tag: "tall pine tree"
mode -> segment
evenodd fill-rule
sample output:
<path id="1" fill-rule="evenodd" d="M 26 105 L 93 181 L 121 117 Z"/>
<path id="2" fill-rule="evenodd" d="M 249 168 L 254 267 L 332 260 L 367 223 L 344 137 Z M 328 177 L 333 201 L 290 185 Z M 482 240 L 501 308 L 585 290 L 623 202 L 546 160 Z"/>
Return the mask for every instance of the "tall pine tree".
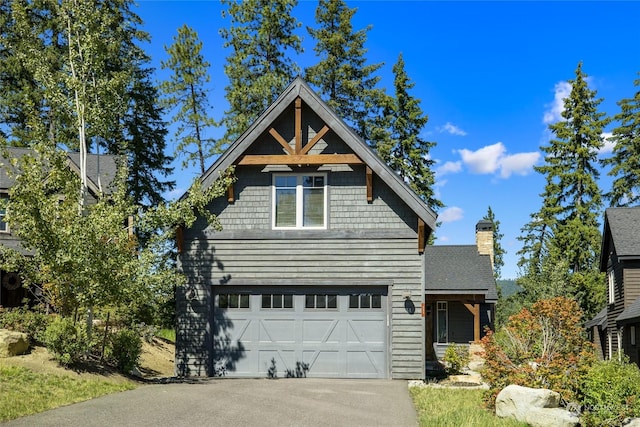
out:
<path id="1" fill-rule="evenodd" d="M 597 183 L 599 175 L 597 164 L 598 151 L 603 145 L 603 130 L 610 120 L 597 109 L 602 100 L 596 98 L 596 91 L 589 89 L 581 62 L 575 72 L 576 78 L 570 81 L 572 88 L 571 93 L 564 101 L 562 120 L 549 126 L 554 136 L 548 146 L 540 147 L 545 154 L 545 164 L 534 169 L 547 177 L 541 210 L 532 215 L 532 221 L 523 228 L 524 235 L 520 238 L 524 243 L 520 264 L 525 270 L 523 285 L 532 295 L 537 294 L 532 287 L 539 286 L 555 289 L 562 295 L 575 297 L 586 314 L 591 315 L 596 313 L 603 301 L 602 280 L 598 265 L 600 243 L 599 220 L 602 208 L 602 195 Z M 557 267 L 565 265 L 568 281 L 563 289 L 548 283 L 550 273 L 555 277 L 564 277 L 562 271 L 557 271 Z"/>
<path id="2" fill-rule="evenodd" d="M 626 98 L 619 101 L 620 112 L 613 118 L 618 122 L 618 126 L 613 130 L 613 135 L 611 139 L 615 142 L 612 157 L 603 160 L 603 164 L 613 166 L 608 175 L 614 177 L 611 191 L 606 195 L 613 206 L 626 206 L 637 205 L 640 199 L 640 91 L 639 89 L 632 98 Z M 635 79 L 634 85 L 640 88 L 640 79 Z"/>
<path id="3" fill-rule="evenodd" d="M 424 114 L 420 106 L 420 100 L 411 96 L 409 92 L 414 86 L 407 75 L 402 54 L 400 54 L 396 63 L 393 67 L 395 97 L 388 97 L 383 113 L 384 120 L 382 129 L 378 129 L 378 137 L 374 146 L 380 156 L 432 209 L 436 210 L 444 205 L 436 198 L 433 189 L 435 180 L 432 168 L 434 162 L 430 157 L 429 152 L 437 144 L 425 140 L 420 135 L 428 121 L 428 116 Z"/>
<path id="4" fill-rule="evenodd" d="M 302 53 L 301 39 L 294 32 L 300 25 L 291 12 L 297 4 L 297 0 L 222 0 L 228 7 L 223 13 L 223 17 L 230 19 L 230 27 L 221 29 L 221 35 L 225 41 L 224 46 L 231 49 L 231 53 L 227 58 L 225 72 L 230 81 L 226 89 L 226 98 L 229 103 L 229 109 L 225 114 L 226 133 L 225 137 L 226 143 L 235 140 L 278 96 L 299 72 L 299 68 L 291 58 L 292 54 Z"/>
<path id="5" fill-rule="evenodd" d="M 493 226 L 493 245 L 494 261 L 493 265 L 494 275 L 496 279 L 499 279 L 501 274 L 501 270 L 504 265 L 504 257 L 505 251 L 502 246 L 501 241 L 504 236 L 500 231 L 500 221 L 496 219 L 496 217 L 490 205 L 486 214 L 483 219 L 491 222 Z"/>
<path id="6" fill-rule="evenodd" d="M 375 87 L 380 79 L 374 74 L 382 67 L 382 63 L 367 65 L 365 55 L 367 51 L 364 47 L 370 27 L 354 31 L 352 21 L 357 9 L 350 9 L 343 0 L 320 0 L 315 17 L 318 29 L 308 28 L 308 32 L 316 41 L 315 52 L 319 62 L 305 70 L 305 79 L 318 89 L 321 96 L 335 111 L 340 117 L 353 127 L 360 136 L 368 142 L 372 140 L 371 120 L 380 113 L 384 99 L 383 92 Z"/>
<path id="7" fill-rule="evenodd" d="M 222 145 L 214 139 L 206 137 L 208 129 L 218 125 L 213 119 L 208 116 L 207 110 L 209 106 L 207 84 L 210 80 L 208 69 L 210 64 L 201 56 L 202 44 L 196 32 L 185 24 L 178 31 L 178 35 L 174 37 L 174 44 L 165 48 L 170 57 L 161 63 L 163 69 L 170 69 L 172 73 L 168 80 L 161 83 L 161 88 L 164 95 L 163 104 L 170 110 L 176 110 L 172 119 L 172 123 L 179 123 L 175 136 L 177 143 L 175 152 L 176 156 L 184 155 L 183 167 L 188 167 L 192 162 L 199 166 L 202 175 L 205 171 L 205 161 L 214 155 L 222 152 Z"/>

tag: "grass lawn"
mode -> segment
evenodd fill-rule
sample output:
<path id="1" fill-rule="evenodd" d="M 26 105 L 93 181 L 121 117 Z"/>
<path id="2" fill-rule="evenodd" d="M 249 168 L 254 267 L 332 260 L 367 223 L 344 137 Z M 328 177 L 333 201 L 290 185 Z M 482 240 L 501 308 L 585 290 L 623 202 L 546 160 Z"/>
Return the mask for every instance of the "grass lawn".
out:
<path id="1" fill-rule="evenodd" d="M 176 334 L 175 329 L 171 328 L 172 329 L 166 328 L 164 328 L 159 330 L 156 334 L 156 336 L 157 336 L 173 343 L 175 343 L 176 339 Z"/>
<path id="2" fill-rule="evenodd" d="M 421 426 L 454 427 L 466 426 L 509 427 L 526 426 L 527 424 L 517 422 L 513 420 L 502 419 L 497 417 L 491 412 L 482 407 L 482 390 L 475 389 L 455 388 L 411 387 L 410 393 L 418 413 L 419 422 Z"/>
<path id="3" fill-rule="evenodd" d="M 107 394 L 136 388 L 136 383 L 129 381 L 112 381 L 96 378 L 84 378 L 79 375 L 62 375 L 44 372 L 35 372 L 24 367 L 0 364 L 0 422 L 9 420 L 61 406 L 86 400 Z"/>

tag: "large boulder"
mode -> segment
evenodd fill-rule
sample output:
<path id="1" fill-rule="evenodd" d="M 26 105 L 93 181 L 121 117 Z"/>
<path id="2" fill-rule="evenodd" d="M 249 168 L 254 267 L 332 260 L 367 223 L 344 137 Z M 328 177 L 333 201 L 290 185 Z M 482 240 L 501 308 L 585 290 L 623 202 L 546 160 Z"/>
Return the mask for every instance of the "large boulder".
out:
<path id="1" fill-rule="evenodd" d="M 28 352 L 29 348 L 29 343 L 27 334 L 19 332 L 4 329 L 0 329 L 0 357 L 10 357 L 24 354 Z"/>
<path id="2" fill-rule="evenodd" d="M 574 414 L 559 407 L 560 401 L 560 395 L 556 392 L 545 389 L 536 389 L 515 385 L 509 385 L 500 392 L 496 399 L 496 415 L 500 417 L 509 417 L 528 424 L 535 427 L 573 427 L 579 425 L 579 418 Z"/>

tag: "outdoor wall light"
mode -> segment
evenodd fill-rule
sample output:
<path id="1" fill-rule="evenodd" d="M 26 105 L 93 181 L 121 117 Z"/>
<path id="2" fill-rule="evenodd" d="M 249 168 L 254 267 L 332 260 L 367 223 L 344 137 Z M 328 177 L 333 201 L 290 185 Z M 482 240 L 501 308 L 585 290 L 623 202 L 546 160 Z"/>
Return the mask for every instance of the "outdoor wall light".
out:
<path id="1" fill-rule="evenodd" d="M 409 295 L 407 296 L 405 296 L 405 300 L 404 305 L 406 311 L 410 314 L 414 314 L 416 309 L 415 306 L 415 305 L 411 299 L 411 296 Z"/>

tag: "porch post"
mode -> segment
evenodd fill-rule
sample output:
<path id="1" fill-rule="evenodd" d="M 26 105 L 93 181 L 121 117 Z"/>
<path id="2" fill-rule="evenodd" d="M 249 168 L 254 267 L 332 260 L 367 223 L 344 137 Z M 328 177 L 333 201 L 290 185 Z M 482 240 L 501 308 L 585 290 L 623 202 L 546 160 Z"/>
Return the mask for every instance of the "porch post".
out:
<path id="1" fill-rule="evenodd" d="M 480 304 L 476 303 L 474 304 L 464 303 L 465 307 L 473 314 L 474 318 L 474 341 L 480 341 Z"/>

